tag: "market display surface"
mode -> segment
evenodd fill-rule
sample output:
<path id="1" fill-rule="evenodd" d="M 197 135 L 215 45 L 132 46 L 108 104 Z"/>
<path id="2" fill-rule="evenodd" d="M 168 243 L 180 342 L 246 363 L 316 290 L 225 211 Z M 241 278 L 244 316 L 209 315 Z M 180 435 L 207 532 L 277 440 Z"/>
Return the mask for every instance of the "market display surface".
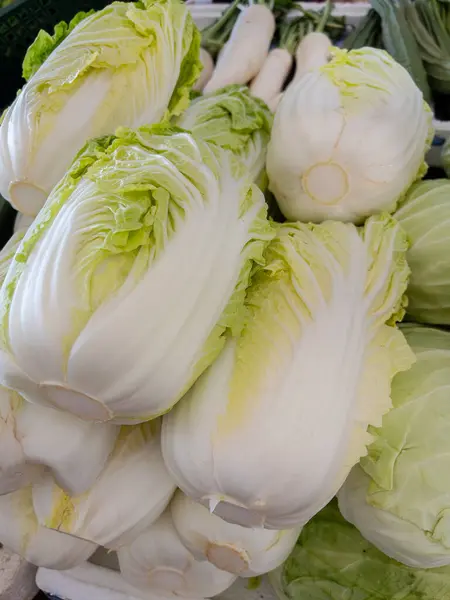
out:
<path id="1" fill-rule="evenodd" d="M 0 195 L 18 211 L 12 237 L 0 253 L 0 544 L 37 566 L 36 585 L 51 596 L 69 600 L 245 599 L 314 600 L 450 600 L 450 262 L 448 257 L 450 216 L 450 145 L 443 146 L 441 179 L 425 179 L 434 123 L 448 96 L 446 53 L 450 47 L 450 5 L 444 1 L 387 3 L 374 0 L 366 17 L 353 29 L 328 1 L 316 12 L 283 0 L 235 3 L 200 32 L 188 6 L 177 0 L 141 0 L 76 14 L 71 21 L 39 33 L 23 60 L 24 85 L 0 120 Z"/>

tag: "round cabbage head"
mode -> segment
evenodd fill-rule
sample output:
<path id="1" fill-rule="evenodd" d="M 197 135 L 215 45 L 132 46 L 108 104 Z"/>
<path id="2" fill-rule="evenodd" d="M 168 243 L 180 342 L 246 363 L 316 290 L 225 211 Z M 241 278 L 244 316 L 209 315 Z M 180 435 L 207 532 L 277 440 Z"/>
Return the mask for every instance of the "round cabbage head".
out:
<path id="1" fill-rule="evenodd" d="M 450 567 L 431 569 L 414 569 L 401 564 L 385 555 L 363 538 L 358 530 L 342 518 L 334 500 L 305 526 L 294 550 L 284 565 L 269 574 L 269 578 L 277 595 L 280 600 L 443 600 L 450 597 Z"/>
<path id="2" fill-rule="evenodd" d="M 409 302 L 407 311 L 414 321 L 430 324 L 450 325 L 450 265 L 449 261 L 450 237 L 449 229 L 450 213 L 450 181 L 443 179 L 420 182 L 411 188 L 395 216 L 407 234 L 410 242 L 410 246 L 407 259 L 411 269 L 411 274 L 408 292 Z"/>
<path id="3" fill-rule="evenodd" d="M 450 480 L 448 475 L 450 468 L 450 332 L 413 325 L 406 325 L 401 328 L 418 360 L 409 371 L 396 375 L 392 387 L 393 409 L 383 417 L 382 427 L 371 430 L 375 438 L 367 454 L 353 470 L 339 494 L 339 504 L 344 517 L 357 526 L 364 536 L 386 554 L 409 566 L 426 568 L 450 565 Z"/>
<path id="4" fill-rule="evenodd" d="M 384 211 L 393 212 L 398 200 L 416 179 L 422 177 L 426 169 L 424 157 L 432 138 L 432 114 L 409 73 L 384 51 L 368 48 L 350 51 L 330 48 L 330 60 L 323 59 L 321 66 L 311 69 L 287 89 L 276 113 L 268 150 L 267 167 L 271 188 L 286 219 L 319 222 L 329 219 L 361 223 L 370 215 Z"/>

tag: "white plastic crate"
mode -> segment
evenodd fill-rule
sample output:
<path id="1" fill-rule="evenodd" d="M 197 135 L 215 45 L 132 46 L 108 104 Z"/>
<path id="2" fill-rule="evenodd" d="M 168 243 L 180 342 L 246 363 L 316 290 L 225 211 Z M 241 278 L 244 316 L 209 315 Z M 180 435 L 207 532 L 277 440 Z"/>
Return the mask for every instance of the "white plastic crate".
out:
<path id="1" fill-rule="evenodd" d="M 427 157 L 427 161 L 430 166 L 441 167 L 441 151 L 446 139 L 450 137 L 450 121 L 440 121 L 436 119 L 434 120 L 435 136 L 432 147 Z M 220 16 L 229 5 L 228 3 L 212 4 L 202 4 L 191 4 L 190 9 L 195 21 L 199 28 L 202 29 L 213 22 L 216 18 Z M 347 21 L 351 25 L 356 25 L 368 12 L 370 5 L 366 2 L 360 2 L 356 3 L 336 3 L 334 9 L 334 15 L 339 16 L 345 16 Z M 313 10 L 317 11 L 323 8 L 323 2 L 309 2 L 303 4 L 307 10 Z M 299 11 L 292 11 L 292 16 L 300 15 Z"/>

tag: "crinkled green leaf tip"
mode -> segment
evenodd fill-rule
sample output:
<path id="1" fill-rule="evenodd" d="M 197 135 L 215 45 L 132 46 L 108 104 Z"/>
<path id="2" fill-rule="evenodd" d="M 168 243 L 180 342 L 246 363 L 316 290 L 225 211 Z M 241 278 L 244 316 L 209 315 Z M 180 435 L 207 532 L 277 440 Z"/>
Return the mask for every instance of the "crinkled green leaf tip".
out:
<path id="1" fill-rule="evenodd" d="M 44 30 L 40 30 L 35 40 L 28 49 L 23 62 L 22 69 L 22 74 L 26 82 L 32 77 L 53 51 L 69 34 L 79 23 L 89 16 L 96 12 L 94 9 L 87 12 L 82 11 L 77 13 L 69 23 L 62 21 L 55 26 L 53 36 Z"/>

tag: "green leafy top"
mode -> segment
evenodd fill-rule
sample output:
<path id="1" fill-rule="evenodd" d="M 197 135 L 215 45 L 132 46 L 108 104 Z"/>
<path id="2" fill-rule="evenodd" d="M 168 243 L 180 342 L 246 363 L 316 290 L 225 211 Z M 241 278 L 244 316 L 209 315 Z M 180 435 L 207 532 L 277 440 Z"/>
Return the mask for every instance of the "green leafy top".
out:
<path id="1" fill-rule="evenodd" d="M 95 13 L 95 9 L 88 12 L 83 11 L 76 14 L 69 23 L 62 21 L 55 26 L 53 36 L 44 30 L 40 30 L 35 40 L 28 49 L 23 62 L 23 68 L 22 75 L 27 82 L 35 73 L 53 51 L 69 34 L 79 23 L 89 16 Z"/>
<path id="2" fill-rule="evenodd" d="M 223 88 L 212 94 L 202 96 L 194 100 L 190 106 L 176 121 L 177 125 L 191 131 L 199 138 L 234 153 L 243 162 L 256 178 L 264 166 L 266 148 L 269 140 L 272 124 L 272 114 L 263 101 L 251 95 L 247 86 L 231 85 Z"/>
<path id="3" fill-rule="evenodd" d="M 32 90 L 48 93 L 41 97 L 41 112 L 54 112 L 66 103 L 67 98 L 59 95 L 77 89 L 81 79 L 95 70 L 113 69 L 118 81 L 123 80 L 122 85 L 130 88 L 136 99 L 134 109 L 142 103 L 158 105 L 166 91 L 170 89 L 171 95 L 166 103 L 166 115 L 179 115 L 189 104 L 189 92 L 201 72 L 201 63 L 199 58 L 200 34 L 186 6 L 180 0 L 145 0 L 136 3 L 114 2 L 99 12 L 79 13 L 68 23 L 62 22 L 55 27 L 53 36 L 44 31 L 40 32 L 26 54 L 23 65 L 23 76 L 28 80 L 39 71 Z M 137 97 L 136 91 L 131 86 L 133 76 L 141 78 L 142 100 Z M 155 98 L 150 101 L 145 94 L 146 88 L 152 90 Z M 110 93 L 119 95 L 114 87 Z M 159 77 L 155 81 L 156 71 Z"/>

